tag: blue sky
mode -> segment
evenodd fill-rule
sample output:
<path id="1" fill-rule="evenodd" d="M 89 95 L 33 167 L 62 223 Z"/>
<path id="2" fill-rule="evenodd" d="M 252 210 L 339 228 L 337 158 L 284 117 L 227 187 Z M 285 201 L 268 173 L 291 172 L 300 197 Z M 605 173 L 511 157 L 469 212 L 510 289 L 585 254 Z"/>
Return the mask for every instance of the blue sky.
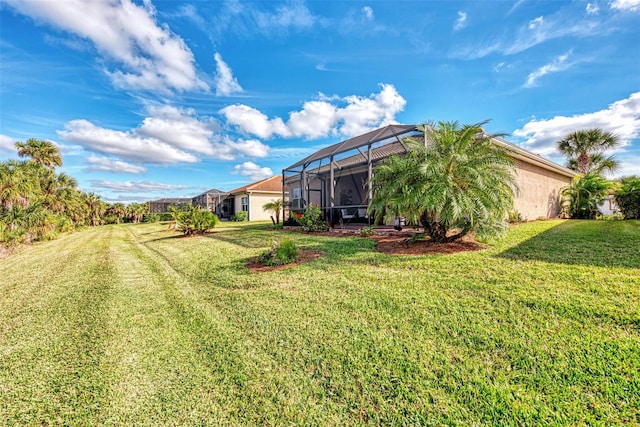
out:
<path id="1" fill-rule="evenodd" d="M 84 191 L 99 193 L 105 201 L 142 201 L 165 197 L 192 196 L 211 188 L 229 190 L 276 173 L 319 148 L 387 124 L 448 120 L 470 123 L 491 120 L 485 127 L 489 133 L 507 132 L 507 140 L 563 164 L 554 143 L 576 129 L 599 127 L 617 134 L 624 145 L 613 153 L 622 164 L 615 176 L 640 174 L 640 0 L 572 1 L 252 1 L 94 0 L 90 1 L 0 0 L 0 161 L 16 157 L 14 142 L 34 137 L 55 142 L 63 152 L 63 171 L 75 177 Z"/>

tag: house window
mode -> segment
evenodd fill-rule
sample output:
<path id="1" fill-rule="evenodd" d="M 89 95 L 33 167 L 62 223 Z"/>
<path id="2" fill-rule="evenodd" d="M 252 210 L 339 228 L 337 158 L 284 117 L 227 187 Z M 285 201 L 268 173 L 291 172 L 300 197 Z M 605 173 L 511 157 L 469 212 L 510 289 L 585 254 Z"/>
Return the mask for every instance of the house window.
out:
<path id="1" fill-rule="evenodd" d="M 301 188 L 297 187 L 296 188 L 292 188 L 291 203 L 291 208 L 293 209 L 297 209 L 301 208 L 300 204 L 301 200 Z"/>
<path id="2" fill-rule="evenodd" d="M 242 211 L 248 212 L 249 208 L 249 197 L 247 196 L 241 198 Z"/>

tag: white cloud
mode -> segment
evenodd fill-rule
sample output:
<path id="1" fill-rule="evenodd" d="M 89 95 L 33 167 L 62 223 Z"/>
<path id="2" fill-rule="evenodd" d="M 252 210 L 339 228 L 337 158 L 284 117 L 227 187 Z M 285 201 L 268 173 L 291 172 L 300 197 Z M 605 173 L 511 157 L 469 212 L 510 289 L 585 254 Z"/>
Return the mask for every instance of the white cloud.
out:
<path id="1" fill-rule="evenodd" d="M 196 156 L 174 147 L 167 143 L 155 138 L 144 137 L 131 131 L 118 131 L 99 127 L 84 119 L 80 119 L 67 122 L 63 131 L 58 131 L 60 138 L 66 141 L 76 143 L 87 149 L 97 152 L 116 156 L 134 161 L 153 163 L 177 163 L 181 162 L 192 163 L 199 161 Z"/>
<path id="2" fill-rule="evenodd" d="M 530 30 L 534 30 L 537 28 L 538 28 L 543 25 L 544 21 L 544 17 L 542 16 L 540 16 L 534 19 L 529 22 L 528 27 Z"/>
<path id="3" fill-rule="evenodd" d="M 362 8 L 362 12 L 364 16 L 367 21 L 371 21 L 374 20 L 374 14 L 373 9 L 369 6 L 365 6 Z"/>
<path id="4" fill-rule="evenodd" d="M 640 9 L 640 0 L 615 0 L 610 3 L 610 7 L 615 10 L 628 11 L 635 11 Z"/>
<path id="5" fill-rule="evenodd" d="M 614 102 L 605 109 L 591 113 L 580 114 L 569 117 L 563 116 L 557 116 L 553 118 L 544 120 L 531 120 L 521 128 L 514 131 L 513 135 L 523 139 L 522 145 L 526 148 L 535 153 L 547 156 L 559 155 L 556 149 L 556 142 L 572 132 L 582 129 L 599 128 L 613 133 L 619 137 L 623 147 L 630 144 L 634 140 L 640 137 L 640 92 L 635 92 L 625 99 Z"/>
<path id="6" fill-rule="evenodd" d="M 532 72 L 528 76 L 527 80 L 524 85 L 524 87 L 529 88 L 534 86 L 538 79 L 550 73 L 558 72 L 563 71 L 571 67 L 574 63 L 566 62 L 572 52 L 568 52 L 555 58 L 554 58 L 552 62 L 543 66 Z"/>
<path id="7" fill-rule="evenodd" d="M 594 15 L 598 13 L 599 11 L 599 7 L 597 4 L 587 3 L 586 10 L 587 14 L 592 15 Z"/>
<path id="8" fill-rule="evenodd" d="M 214 133 L 214 123 L 208 119 L 203 120 L 196 117 L 193 109 L 180 109 L 173 106 L 151 106 L 146 109 L 150 116 L 145 118 L 141 126 L 135 130 L 135 133 L 141 136 L 155 139 L 166 143 L 181 150 L 190 151 L 208 155 L 215 156 L 215 150 L 210 141 Z"/>
<path id="9" fill-rule="evenodd" d="M 311 28 L 316 23 L 317 18 L 313 16 L 309 10 L 302 1 L 293 1 L 286 5 L 278 6 L 274 13 L 268 12 L 254 11 L 254 18 L 257 26 L 261 31 L 269 33 L 275 30 L 285 30 L 289 28 L 296 28 L 300 29 Z"/>
<path id="10" fill-rule="evenodd" d="M 301 137 L 309 139 L 319 138 L 331 135 L 353 136 L 384 125 L 395 123 L 395 115 L 403 110 L 406 103 L 405 99 L 400 96 L 393 85 L 383 84 L 380 92 L 367 97 L 353 95 L 342 98 L 319 95 L 319 100 L 304 102 L 302 110 L 291 112 L 286 123 L 280 118 L 269 119 L 265 114 L 251 107 L 244 105 L 235 105 L 226 107 L 219 112 L 226 117 L 228 124 L 237 126 L 244 132 L 264 138 L 269 138 L 273 136 L 285 137 Z"/>
<path id="11" fill-rule="evenodd" d="M 570 14 L 565 11 L 560 11 L 554 15 L 545 17 L 540 16 L 514 29 L 506 28 L 502 37 L 488 42 L 473 43 L 456 49 L 452 52 L 452 56 L 468 59 L 482 58 L 493 53 L 499 53 L 505 55 L 514 55 L 551 40 L 568 37 L 574 37 L 578 38 L 595 36 L 602 33 L 611 31 L 611 26 L 590 17 L 585 19 L 581 14 Z"/>
<path id="12" fill-rule="evenodd" d="M 268 178 L 274 175 L 271 169 L 267 167 L 262 167 L 252 162 L 245 162 L 241 164 L 235 165 L 232 173 L 238 175 L 246 176 L 253 181 L 258 181 L 263 179 Z"/>
<path id="13" fill-rule="evenodd" d="M 71 121 L 65 124 L 65 129 L 57 132 L 63 140 L 75 143 L 89 150 L 136 162 L 161 164 L 198 162 L 202 156 L 224 160 L 234 160 L 240 156 L 255 158 L 268 156 L 269 147 L 255 139 L 242 139 L 234 140 L 228 137 L 222 137 L 215 133 L 216 123 L 211 117 L 197 117 L 193 109 L 181 109 L 166 105 L 164 106 L 150 106 L 146 109 L 150 115 L 144 119 L 139 127 L 123 131 L 104 128 L 82 119 Z"/>
<path id="14" fill-rule="evenodd" d="M 225 139 L 225 145 L 229 147 L 234 152 L 240 153 L 248 157 L 261 157 L 259 158 L 267 157 L 269 153 L 269 146 L 266 145 L 255 139 L 247 140 L 240 139 L 237 141 L 232 141 L 229 139 Z"/>
<path id="15" fill-rule="evenodd" d="M 237 104 L 223 108 L 220 113 L 225 116 L 228 123 L 237 126 L 245 132 L 255 135 L 262 138 L 268 138 L 275 134 L 282 136 L 289 136 L 289 132 L 282 119 L 278 118 L 270 120 L 265 114 L 254 108 L 245 105 Z"/>
<path id="16" fill-rule="evenodd" d="M 228 96 L 234 93 L 240 93 L 244 91 L 234 76 L 231 69 L 222 59 L 221 54 L 217 53 L 214 56 L 217 71 L 215 77 L 216 95 L 221 96 Z"/>
<path id="17" fill-rule="evenodd" d="M 457 12 L 458 16 L 458 17 L 454 24 L 453 29 L 454 31 L 458 31 L 466 27 L 467 23 L 467 15 L 465 12 L 459 11 Z"/>
<path id="18" fill-rule="evenodd" d="M 108 65 L 112 63 L 115 69 L 104 69 L 115 85 L 121 88 L 163 91 L 208 90 L 207 84 L 198 78 L 195 68 L 193 54 L 180 37 L 170 31 L 166 25 L 160 25 L 156 22 L 155 11 L 149 1 L 145 1 L 143 5 L 134 4 L 131 0 L 109 1 L 45 1 L 7 0 L 6 2 L 21 13 L 91 42 Z"/>
<path id="19" fill-rule="evenodd" d="M 86 158 L 89 165 L 87 168 L 88 171 L 102 171 L 118 173 L 129 173 L 134 174 L 143 173 L 147 171 L 145 167 L 109 158 L 92 155 Z"/>
<path id="20" fill-rule="evenodd" d="M 102 180 L 91 180 L 91 187 L 107 189 L 121 193 L 138 193 L 161 192 L 172 190 L 180 190 L 189 188 L 189 186 L 157 183 L 148 181 L 139 181 L 135 182 L 129 181 L 121 182 L 117 182 Z"/>
<path id="21" fill-rule="evenodd" d="M 16 141 L 15 139 L 5 135 L 1 134 L 0 135 L 0 150 L 10 151 L 11 152 L 15 153 L 16 151 L 15 143 Z"/>

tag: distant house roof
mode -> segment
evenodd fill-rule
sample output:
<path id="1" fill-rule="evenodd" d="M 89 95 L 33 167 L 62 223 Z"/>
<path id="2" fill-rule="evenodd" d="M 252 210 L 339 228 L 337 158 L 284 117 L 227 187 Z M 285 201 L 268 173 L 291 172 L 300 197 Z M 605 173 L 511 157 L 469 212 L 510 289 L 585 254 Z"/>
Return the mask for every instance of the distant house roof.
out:
<path id="1" fill-rule="evenodd" d="M 277 175 L 272 177 L 258 181 L 252 183 L 232 190 L 227 193 L 232 195 L 241 193 L 256 192 L 282 192 L 282 177 Z"/>
<path id="2" fill-rule="evenodd" d="M 192 199 L 190 198 L 163 198 L 151 201 L 151 203 L 190 203 Z"/>
<path id="3" fill-rule="evenodd" d="M 229 194 L 230 193 L 226 192 L 214 188 L 199 194 L 193 197 L 194 198 L 196 198 L 207 195 L 216 195 L 225 196 Z"/>

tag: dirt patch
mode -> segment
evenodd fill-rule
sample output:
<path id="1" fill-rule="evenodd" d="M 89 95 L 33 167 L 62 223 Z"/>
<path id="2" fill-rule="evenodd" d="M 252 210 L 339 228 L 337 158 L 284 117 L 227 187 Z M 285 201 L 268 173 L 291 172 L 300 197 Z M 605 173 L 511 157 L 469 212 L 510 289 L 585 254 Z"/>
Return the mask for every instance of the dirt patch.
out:
<path id="1" fill-rule="evenodd" d="M 437 243 L 426 239 L 419 239 L 412 243 L 410 240 L 412 235 L 408 233 L 400 233 L 389 235 L 377 235 L 369 237 L 376 241 L 376 250 L 382 253 L 394 255 L 413 255 L 436 254 L 449 254 L 468 251 L 475 251 L 485 249 L 487 246 L 476 241 L 470 236 L 466 236 L 456 241 L 448 243 Z"/>
<path id="2" fill-rule="evenodd" d="M 318 258 L 324 254 L 321 251 L 302 249 L 297 252 L 299 252 L 299 256 L 296 262 L 279 266 L 267 266 L 258 261 L 257 258 L 253 258 L 246 263 L 247 268 L 252 272 L 262 272 L 285 269 L 293 266 L 302 264 Z"/>

